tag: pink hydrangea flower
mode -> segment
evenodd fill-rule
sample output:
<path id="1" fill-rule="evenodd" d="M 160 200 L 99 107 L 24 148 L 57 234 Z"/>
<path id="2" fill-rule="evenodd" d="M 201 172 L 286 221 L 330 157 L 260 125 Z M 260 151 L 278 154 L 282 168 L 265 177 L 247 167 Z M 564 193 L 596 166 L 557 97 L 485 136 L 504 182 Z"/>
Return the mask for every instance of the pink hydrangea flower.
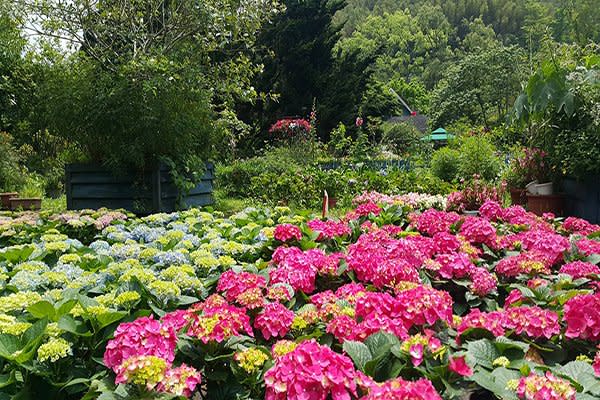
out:
<path id="1" fill-rule="evenodd" d="M 333 220 L 329 220 L 323 221 L 319 219 L 314 219 L 307 223 L 308 227 L 315 232 L 319 233 L 317 240 L 322 241 L 320 240 L 332 239 L 337 237 L 341 237 L 351 235 L 352 231 L 346 223 L 342 222 L 338 222 Z"/>
<path id="2" fill-rule="evenodd" d="M 386 381 L 380 384 L 375 382 L 370 378 L 359 372 L 359 376 L 358 380 L 360 385 L 368 392 L 366 396 L 362 397 L 361 400 L 442 400 L 442 397 L 438 394 L 430 381 L 424 378 L 414 381 L 407 381 L 401 378 L 397 378 Z"/>
<path id="3" fill-rule="evenodd" d="M 482 297 L 487 295 L 495 291 L 497 287 L 497 278 L 492 274 L 485 268 L 481 267 L 477 267 L 470 270 L 470 276 L 472 281 L 471 288 L 471 292 L 477 295 Z"/>
<path id="4" fill-rule="evenodd" d="M 348 315 L 343 314 L 333 318 L 331 321 L 329 321 L 326 327 L 326 332 L 331 334 L 341 343 L 347 340 L 355 340 L 358 329 L 358 325 L 356 321 Z"/>
<path id="5" fill-rule="evenodd" d="M 292 224 L 281 224 L 277 225 L 274 231 L 274 238 L 279 241 L 283 242 L 287 242 L 293 240 L 301 241 L 302 237 L 302 233 L 300 229 L 296 226 Z"/>
<path id="6" fill-rule="evenodd" d="M 589 256 L 593 254 L 600 254 L 600 241 L 598 241 L 586 238 L 583 238 L 577 241 L 576 245 L 580 252 L 586 256 Z"/>
<path id="7" fill-rule="evenodd" d="M 191 313 L 192 320 L 188 331 L 188 335 L 200 339 L 204 344 L 213 341 L 219 343 L 232 337 L 246 334 L 253 337 L 253 332 L 250 323 L 250 318 L 246 313 L 245 309 L 226 304 L 222 305 L 217 305 L 208 303 L 208 299 L 204 304 L 195 308 L 201 312 L 195 312 Z"/>
<path id="8" fill-rule="evenodd" d="M 478 309 L 473 309 L 470 313 L 463 317 L 457 331 L 460 335 L 469 329 L 484 329 L 490 332 L 496 336 L 503 336 L 505 332 L 504 325 L 505 317 L 503 313 L 498 311 L 488 312 L 482 312 Z"/>
<path id="9" fill-rule="evenodd" d="M 165 374 L 164 380 L 157 386 L 157 391 L 172 394 L 178 396 L 191 397 L 197 387 L 201 382 L 201 373 L 194 368 L 186 365 L 187 364 L 183 364 L 178 367 L 168 370 Z"/>
<path id="10" fill-rule="evenodd" d="M 228 302 L 235 301 L 238 296 L 249 289 L 259 288 L 261 289 L 266 287 L 266 279 L 261 275 L 245 272 L 236 273 L 232 270 L 228 270 L 223 273 L 218 280 L 217 291 L 221 292 L 225 292 L 225 297 Z"/>
<path id="11" fill-rule="evenodd" d="M 499 220 L 503 218 L 504 211 L 502 207 L 498 202 L 492 200 L 488 200 L 484 203 L 483 203 L 479 209 L 479 214 L 484 218 L 491 221 L 495 221 Z"/>
<path id="12" fill-rule="evenodd" d="M 585 236 L 595 232 L 600 231 L 600 225 L 592 224 L 586 220 L 574 217 L 567 217 L 563 223 L 562 228 L 571 233 L 579 234 Z"/>
<path id="13" fill-rule="evenodd" d="M 575 279 L 582 278 L 586 277 L 592 274 L 600 275 L 600 269 L 597 265 L 587 262 L 579 261 L 575 261 L 563 265 L 560 269 L 559 273 L 569 275 Z"/>
<path id="14" fill-rule="evenodd" d="M 266 305 L 261 313 L 256 318 L 254 324 L 255 328 L 261 331 L 263 337 L 267 340 L 273 338 L 285 336 L 289 331 L 294 319 L 294 312 L 288 309 L 280 303 L 271 303 Z"/>
<path id="15" fill-rule="evenodd" d="M 106 366 L 116 372 L 125 360 L 135 356 L 155 356 L 164 359 L 168 364 L 172 363 L 175 357 L 175 350 L 177 339 L 176 333 L 174 329 L 163 326 L 159 321 L 155 320 L 151 317 L 141 317 L 132 322 L 119 324 L 114 334 L 114 338 L 107 343 L 103 359 Z"/>
<path id="16" fill-rule="evenodd" d="M 585 340 L 597 341 L 600 340 L 600 294 L 596 293 L 595 294 L 579 295 L 568 300 L 563 307 L 563 317 L 567 327 L 565 336 L 569 338 L 579 338 Z"/>
<path id="17" fill-rule="evenodd" d="M 483 218 L 473 217 L 467 217 L 462 225 L 461 224 L 460 231 L 461 235 L 465 237 L 471 244 L 485 244 L 492 248 L 497 248 L 497 239 L 496 230 L 492 224 L 487 220 Z"/>
<path id="18" fill-rule="evenodd" d="M 558 321 L 558 316 L 555 312 L 535 306 L 522 306 L 509 308 L 505 310 L 505 317 L 504 324 L 505 328 L 514 330 L 516 334 L 525 334 L 532 338 L 543 338 L 550 339 L 551 337 L 560 333 L 560 327 Z"/>
<path id="19" fill-rule="evenodd" d="M 449 254 L 441 254 L 436 256 L 435 260 L 440 266 L 438 273 L 440 276 L 446 279 L 459 278 L 463 278 L 470 274 L 475 267 L 475 266 L 471 261 L 468 255 L 464 253 L 453 253 Z"/>
<path id="20" fill-rule="evenodd" d="M 517 389 L 517 395 L 524 400 L 574 400 L 577 393 L 568 380 L 556 377 L 550 372 L 548 370 L 544 376 L 540 376 L 532 373 L 526 377 L 522 377 L 519 381 Z"/>
<path id="21" fill-rule="evenodd" d="M 265 373 L 266 400 L 326 400 L 330 395 L 332 400 L 349 400 L 351 395 L 356 396 L 355 368 L 352 362 L 347 356 L 335 353 L 329 347 L 318 344 L 315 340 L 309 340 L 301 343 L 292 351 L 276 359 L 275 365 Z"/>
<path id="22" fill-rule="evenodd" d="M 470 376 L 473 374 L 473 370 L 471 368 L 467 363 L 464 356 L 458 357 L 450 357 L 449 364 L 449 369 L 453 372 L 459 375 L 464 376 Z"/>

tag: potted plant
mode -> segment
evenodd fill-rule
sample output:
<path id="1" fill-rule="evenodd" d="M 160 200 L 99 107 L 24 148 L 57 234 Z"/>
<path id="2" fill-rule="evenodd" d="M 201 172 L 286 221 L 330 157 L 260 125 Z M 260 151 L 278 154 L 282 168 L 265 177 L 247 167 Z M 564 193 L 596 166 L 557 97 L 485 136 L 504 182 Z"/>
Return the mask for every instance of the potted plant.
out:
<path id="1" fill-rule="evenodd" d="M 7 192 L 5 193 L 0 193 L 0 209 L 10 209 L 10 199 L 18 197 L 18 192 Z"/>
<path id="2" fill-rule="evenodd" d="M 460 212 L 466 215 L 478 215 L 478 210 L 485 202 L 491 200 L 502 204 L 502 190 L 498 188 L 494 185 L 483 180 L 477 174 L 469 181 L 462 180 L 461 183 L 464 189 L 450 194 L 447 200 L 447 211 L 453 211 Z"/>
<path id="3" fill-rule="evenodd" d="M 528 182 L 528 173 L 520 165 L 519 158 L 515 156 L 502 174 L 502 179 L 509 191 L 511 199 L 511 203 L 517 205 L 525 205 L 527 201 L 526 194 L 526 186 Z"/>
<path id="4" fill-rule="evenodd" d="M 20 197 L 18 194 L 9 199 L 10 209 L 14 211 L 21 210 L 41 210 L 42 198 L 44 196 L 43 181 L 41 177 L 35 175 L 31 175 L 27 177 L 25 184 L 20 191 Z"/>

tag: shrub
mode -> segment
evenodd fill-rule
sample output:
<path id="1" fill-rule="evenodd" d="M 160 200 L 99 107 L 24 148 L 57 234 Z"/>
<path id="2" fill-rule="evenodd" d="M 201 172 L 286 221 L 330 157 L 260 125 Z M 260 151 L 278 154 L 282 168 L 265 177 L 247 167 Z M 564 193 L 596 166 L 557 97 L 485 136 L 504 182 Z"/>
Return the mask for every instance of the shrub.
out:
<path id="1" fill-rule="evenodd" d="M 446 147 L 444 147 L 434 151 L 431 162 L 431 171 L 433 175 L 447 182 L 451 182 L 458 176 L 460 165 L 460 155 L 459 151 Z"/>
<path id="2" fill-rule="evenodd" d="M 416 148 L 420 143 L 421 134 L 417 128 L 413 124 L 405 122 L 399 123 L 388 123 L 383 123 L 382 128 L 383 132 L 382 143 L 393 151 L 398 154 L 404 154 L 410 152 Z"/>
<path id="3" fill-rule="evenodd" d="M 5 132 L 0 132 L 0 191 L 12 191 L 17 190 L 21 187 L 25 180 L 25 172 L 21 164 L 21 158 L 18 151 L 14 146 L 12 136 Z"/>
<path id="4" fill-rule="evenodd" d="M 492 143 L 484 136 L 470 136 L 462 139 L 459 148 L 459 173 L 461 178 L 465 179 L 469 179 L 475 175 L 478 175 L 484 179 L 488 180 L 492 180 L 497 177 L 501 167 L 501 160 L 495 155 L 496 149 Z"/>

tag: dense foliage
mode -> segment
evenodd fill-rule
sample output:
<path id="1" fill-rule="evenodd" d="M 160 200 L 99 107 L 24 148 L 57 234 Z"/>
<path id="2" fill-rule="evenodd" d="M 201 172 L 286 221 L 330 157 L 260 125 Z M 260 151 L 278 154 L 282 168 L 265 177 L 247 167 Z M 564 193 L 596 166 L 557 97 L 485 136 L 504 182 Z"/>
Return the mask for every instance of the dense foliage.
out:
<path id="1" fill-rule="evenodd" d="M 600 275 L 600 227 L 575 218 L 559 221 L 550 216 L 538 217 L 517 206 L 505 208 L 489 200 L 481 206 L 479 218 L 443 211 L 445 200 L 427 195 L 389 196 L 367 192 L 356 200 L 357 207 L 338 220 L 312 219 L 291 213 L 288 208 L 251 208 L 230 217 L 198 210 L 136 218 L 128 214 L 105 210 L 57 215 L 19 214 L 0 217 L 0 264 L 3 289 L 0 299 L 0 351 L 2 394 L 22 398 L 111 398 L 304 399 L 309 392 L 314 399 L 458 399 L 470 394 L 476 398 L 529 399 L 569 399 L 592 399 L 600 395 L 600 371 L 597 280 Z"/>

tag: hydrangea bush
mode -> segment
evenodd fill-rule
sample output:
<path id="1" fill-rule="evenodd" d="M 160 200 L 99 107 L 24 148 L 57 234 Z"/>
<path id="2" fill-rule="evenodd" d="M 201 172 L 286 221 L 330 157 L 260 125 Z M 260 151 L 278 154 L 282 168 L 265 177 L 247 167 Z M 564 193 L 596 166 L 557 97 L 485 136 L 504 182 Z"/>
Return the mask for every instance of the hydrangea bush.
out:
<path id="1" fill-rule="evenodd" d="M 34 214 L 6 215 L 0 219 L 0 322 L 1 394 L 23 398 L 110 399 L 147 398 L 340 400 L 373 399 L 592 399 L 600 397 L 600 268 L 600 227 L 576 218 L 537 217 L 518 206 L 506 208 L 489 200 L 481 206 L 478 218 L 444 210 L 445 202 L 421 194 L 398 198 L 368 192 L 355 200 L 356 208 L 335 221 L 295 215 L 288 208 L 251 209 L 229 216 L 197 210 L 139 217 L 108 210 L 53 216 Z"/>

